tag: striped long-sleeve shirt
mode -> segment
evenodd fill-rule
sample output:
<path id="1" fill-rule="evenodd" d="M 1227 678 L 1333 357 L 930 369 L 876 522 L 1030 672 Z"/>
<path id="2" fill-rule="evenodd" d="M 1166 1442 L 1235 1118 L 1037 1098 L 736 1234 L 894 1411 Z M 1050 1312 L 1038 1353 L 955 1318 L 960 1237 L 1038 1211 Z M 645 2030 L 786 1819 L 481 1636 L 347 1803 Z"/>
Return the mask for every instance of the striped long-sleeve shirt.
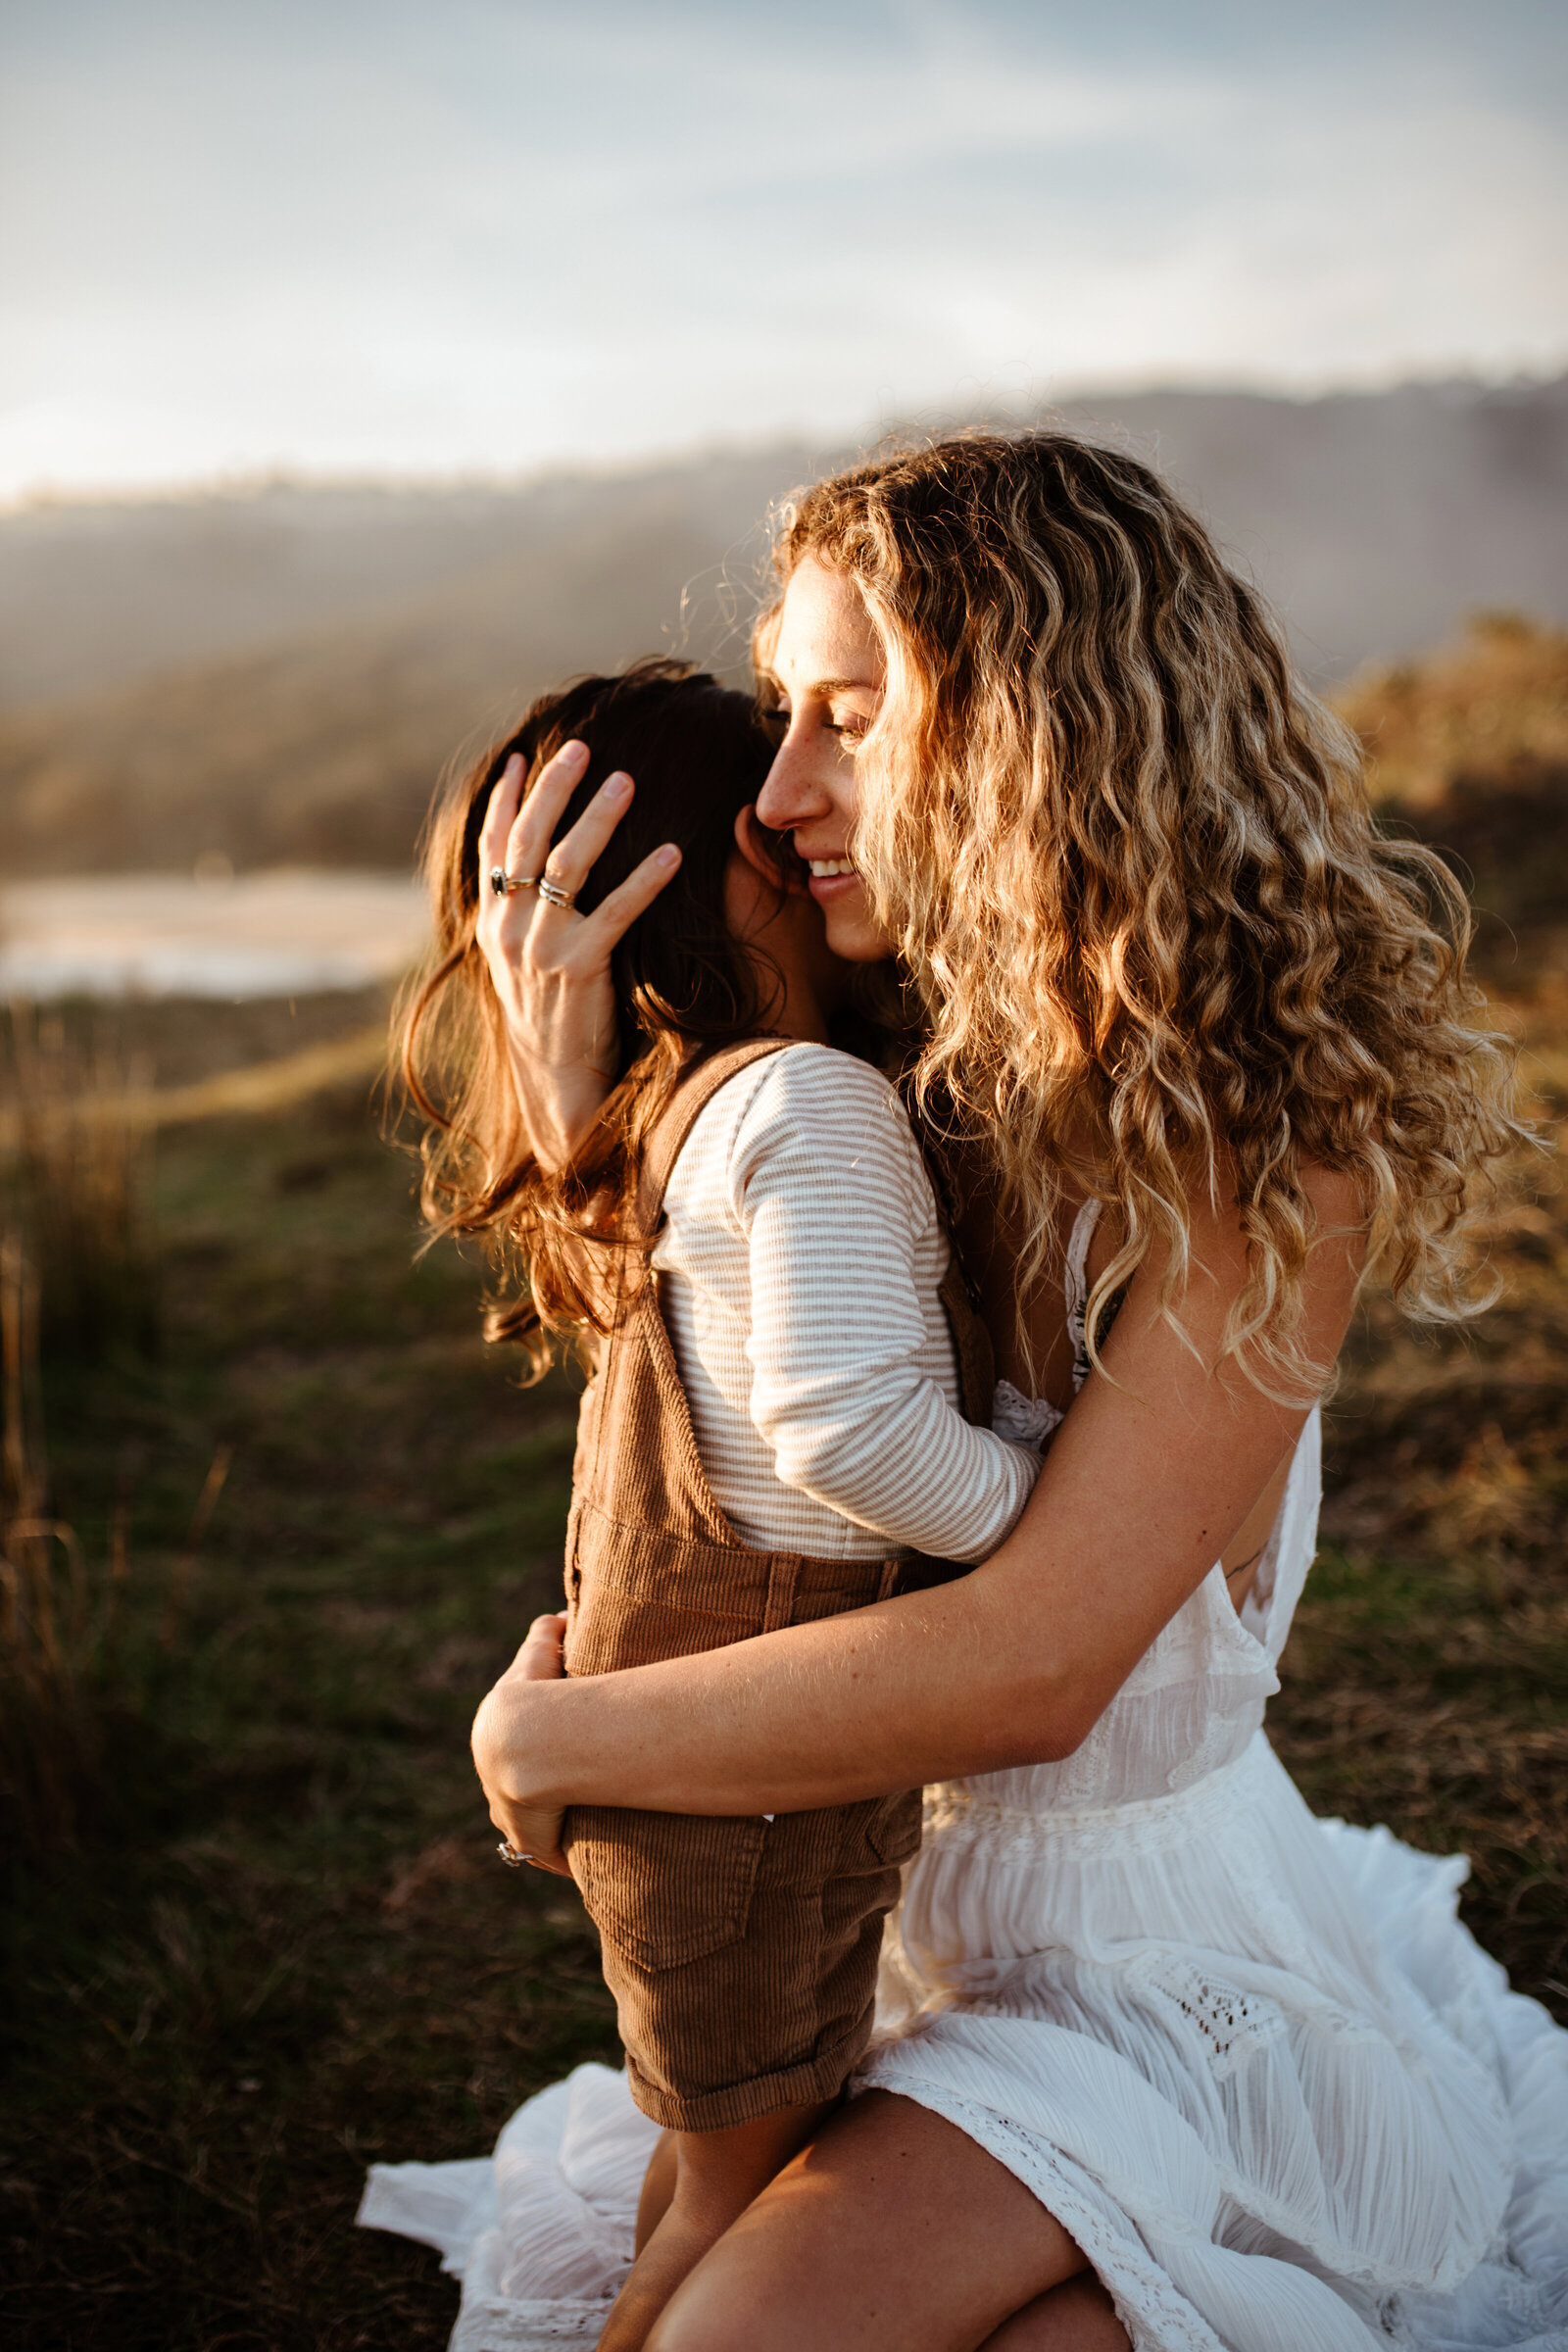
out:
<path id="1" fill-rule="evenodd" d="M 665 1195 L 666 1225 L 653 1253 L 662 1305 L 710 1485 L 740 1536 L 751 1546 L 858 1561 L 912 1550 L 963 1561 L 984 1559 L 1011 1529 L 1032 1488 L 1039 1457 L 962 1420 L 951 1336 L 938 1295 L 950 1251 L 928 1173 L 896 1092 L 870 1067 L 830 1048 L 801 1044 L 747 1067 L 717 1092 L 695 1121 Z"/>

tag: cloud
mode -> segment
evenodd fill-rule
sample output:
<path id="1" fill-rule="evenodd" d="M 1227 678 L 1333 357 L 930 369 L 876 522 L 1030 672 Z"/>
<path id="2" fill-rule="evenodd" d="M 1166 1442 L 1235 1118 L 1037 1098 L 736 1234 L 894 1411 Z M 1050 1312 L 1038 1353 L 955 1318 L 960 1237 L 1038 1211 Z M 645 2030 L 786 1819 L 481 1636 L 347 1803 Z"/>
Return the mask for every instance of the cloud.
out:
<path id="1" fill-rule="evenodd" d="M 0 487 L 185 477 L 276 462 L 328 470 L 513 467 L 791 428 L 854 431 L 885 413 L 997 401 L 1090 380 L 1220 379 L 1306 386 L 1425 371 L 1553 367 L 1564 357 L 1565 131 L 1548 100 L 1563 42 L 1543 12 L 1502 6 L 1484 27 L 1443 5 L 1267 13 L 1214 4 L 1171 12 L 872 0 L 847 5 L 534 6 L 531 0 L 452 0 L 440 11 L 340 0 L 243 11 L 29 0 L 10 20 L 0 239 Z"/>

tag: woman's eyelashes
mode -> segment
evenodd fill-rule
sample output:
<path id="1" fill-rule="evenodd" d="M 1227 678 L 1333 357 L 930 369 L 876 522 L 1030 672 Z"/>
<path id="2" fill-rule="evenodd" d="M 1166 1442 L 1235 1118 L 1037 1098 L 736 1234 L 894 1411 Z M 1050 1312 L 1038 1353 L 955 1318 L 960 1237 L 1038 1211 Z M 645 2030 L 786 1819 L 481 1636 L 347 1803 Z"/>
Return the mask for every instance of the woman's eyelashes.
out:
<path id="1" fill-rule="evenodd" d="M 857 748 L 873 723 L 871 714 L 829 707 L 815 716 L 815 725 L 824 733 L 834 736 L 847 748 Z M 761 723 L 776 745 L 781 744 L 794 723 L 794 713 L 787 704 L 780 702 L 760 711 Z"/>

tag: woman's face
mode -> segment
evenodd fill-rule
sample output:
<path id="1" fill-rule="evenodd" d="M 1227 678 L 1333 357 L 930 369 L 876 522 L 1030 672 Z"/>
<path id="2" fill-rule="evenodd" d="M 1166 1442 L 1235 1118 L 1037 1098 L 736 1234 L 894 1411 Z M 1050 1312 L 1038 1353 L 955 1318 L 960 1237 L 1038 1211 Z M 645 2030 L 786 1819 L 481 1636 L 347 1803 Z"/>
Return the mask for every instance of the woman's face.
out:
<path id="1" fill-rule="evenodd" d="M 792 833 L 796 852 L 810 867 L 809 890 L 823 911 L 828 947 L 843 959 L 864 962 L 883 960 L 893 946 L 869 914 L 862 883 L 850 862 L 847 847 L 858 809 L 855 764 L 858 747 L 880 709 L 885 683 L 884 656 L 858 587 L 848 576 L 808 557 L 788 581 L 771 665 L 786 732 L 758 804 L 758 816 L 771 828 Z"/>

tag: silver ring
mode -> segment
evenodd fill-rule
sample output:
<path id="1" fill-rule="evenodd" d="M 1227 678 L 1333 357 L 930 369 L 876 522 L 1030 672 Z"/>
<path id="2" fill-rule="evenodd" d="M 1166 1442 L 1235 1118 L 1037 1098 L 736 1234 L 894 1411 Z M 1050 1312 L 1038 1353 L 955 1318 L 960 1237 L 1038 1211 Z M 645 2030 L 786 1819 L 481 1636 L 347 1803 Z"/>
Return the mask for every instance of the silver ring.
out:
<path id="1" fill-rule="evenodd" d="M 575 905 L 576 891 L 564 888 L 547 873 L 538 878 L 537 887 L 540 899 L 551 906 L 562 908 L 570 908 Z"/>
<path id="2" fill-rule="evenodd" d="M 497 1848 L 499 1855 L 510 1867 L 518 1868 L 532 1861 L 532 1856 L 517 1850 L 509 1838 L 503 1838 Z"/>
<path id="3" fill-rule="evenodd" d="M 488 878 L 490 887 L 494 895 L 503 897 L 539 886 L 539 876 L 511 876 L 499 865 L 491 867 Z"/>

